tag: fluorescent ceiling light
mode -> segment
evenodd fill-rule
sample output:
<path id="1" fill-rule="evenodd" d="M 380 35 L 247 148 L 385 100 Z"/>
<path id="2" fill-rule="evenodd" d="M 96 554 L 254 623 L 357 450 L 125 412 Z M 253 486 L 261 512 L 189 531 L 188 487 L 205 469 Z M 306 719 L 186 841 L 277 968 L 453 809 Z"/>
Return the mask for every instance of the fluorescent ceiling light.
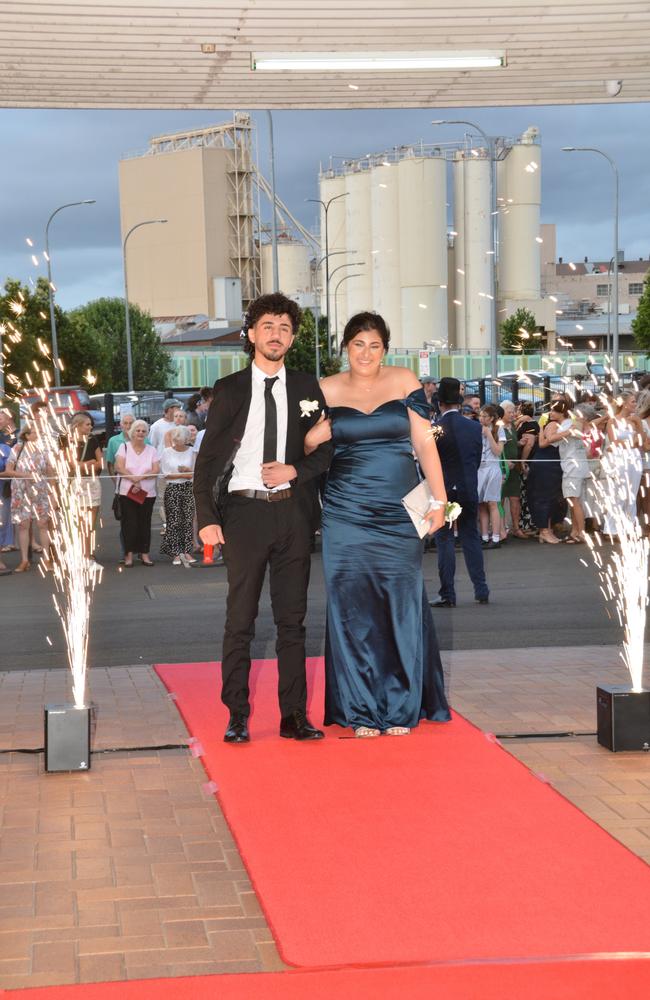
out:
<path id="1" fill-rule="evenodd" d="M 304 72 L 317 71 L 370 71 L 492 68 L 506 66 L 506 54 L 502 51 L 449 51 L 434 52 L 339 52 L 265 53 L 251 54 L 251 70 L 297 71 Z"/>

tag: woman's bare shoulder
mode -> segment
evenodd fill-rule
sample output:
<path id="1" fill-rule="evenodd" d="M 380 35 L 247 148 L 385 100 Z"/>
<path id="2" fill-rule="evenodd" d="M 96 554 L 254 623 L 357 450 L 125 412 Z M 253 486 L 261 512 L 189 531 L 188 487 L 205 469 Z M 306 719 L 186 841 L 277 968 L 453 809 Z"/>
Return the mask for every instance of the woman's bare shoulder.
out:
<path id="1" fill-rule="evenodd" d="M 416 390 L 421 388 L 421 384 L 412 369 L 400 366 L 391 366 L 384 369 L 385 373 L 394 383 L 397 388 L 406 395 Z"/>
<path id="2" fill-rule="evenodd" d="M 320 386 L 327 403 L 331 405 L 335 404 L 340 397 L 343 391 L 347 381 L 347 373 L 338 373 L 325 377 L 321 379 Z"/>

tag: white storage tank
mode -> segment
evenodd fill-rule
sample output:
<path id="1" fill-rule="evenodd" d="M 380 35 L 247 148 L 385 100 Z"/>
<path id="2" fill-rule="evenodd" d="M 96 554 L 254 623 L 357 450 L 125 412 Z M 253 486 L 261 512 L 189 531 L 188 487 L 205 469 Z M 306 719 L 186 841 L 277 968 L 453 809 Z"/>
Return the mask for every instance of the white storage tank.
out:
<path id="1" fill-rule="evenodd" d="M 311 291 L 310 251 L 304 243 L 288 238 L 279 238 L 278 243 L 278 265 L 279 289 L 292 299 L 302 302 Z M 265 294 L 273 291 L 273 271 L 272 244 L 268 243 L 261 246 L 262 290 Z"/>
<path id="2" fill-rule="evenodd" d="M 447 336 L 447 291 L 446 178 L 446 163 L 444 159 L 419 157 L 401 159 L 396 168 L 398 172 L 401 295 L 401 330 L 391 347 L 421 348 L 426 340 L 445 340 Z"/>
<path id="3" fill-rule="evenodd" d="M 465 270 L 464 283 L 465 341 L 464 346 L 466 350 L 490 350 L 492 324 L 491 273 L 493 264 L 491 226 L 490 170 L 491 166 L 488 150 L 478 150 L 479 157 L 466 152 L 464 167 L 464 254 Z"/>
<path id="4" fill-rule="evenodd" d="M 457 151 L 454 156 L 452 169 L 453 185 L 453 214 L 454 248 L 453 257 L 455 271 L 450 282 L 454 290 L 453 302 L 455 326 L 455 347 L 460 350 L 466 349 L 465 276 L 466 269 L 465 250 L 465 199 L 464 188 L 465 166 L 466 162 L 462 151 Z"/>
<path id="5" fill-rule="evenodd" d="M 504 160 L 499 165 L 498 177 L 500 239 L 499 254 L 499 300 L 514 299 L 530 300 L 540 298 L 541 275 L 540 258 L 541 245 L 537 241 L 540 229 L 541 183 L 541 147 L 533 142 L 538 134 L 538 129 L 530 128 L 521 138 L 520 143 L 512 147 Z"/>
<path id="6" fill-rule="evenodd" d="M 371 206 L 372 246 L 370 259 L 373 291 L 372 298 L 372 308 L 383 316 L 389 326 L 393 339 L 399 335 L 401 322 L 400 251 L 399 240 L 399 200 L 397 163 L 376 166 L 371 172 Z"/>
<path id="7" fill-rule="evenodd" d="M 371 215 L 370 170 L 359 168 L 345 175 L 347 197 L 343 199 L 346 215 L 346 226 L 347 250 L 356 252 L 335 257 L 330 260 L 330 272 L 344 264 L 350 265 L 336 272 L 331 282 L 330 291 L 333 314 L 336 310 L 334 303 L 335 287 L 347 274 L 354 275 L 341 284 L 338 294 L 338 310 L 339 332 L 343 330 L 346 322 L 355 313 L 373 309 L 372 260 L 371 252 L 373 248 Z"/>

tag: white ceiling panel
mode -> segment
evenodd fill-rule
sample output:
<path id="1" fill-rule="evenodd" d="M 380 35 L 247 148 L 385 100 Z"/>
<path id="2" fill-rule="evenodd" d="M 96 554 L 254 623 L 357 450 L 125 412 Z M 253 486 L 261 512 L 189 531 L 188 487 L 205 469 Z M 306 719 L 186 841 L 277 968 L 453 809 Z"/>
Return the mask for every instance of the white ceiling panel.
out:
<path id="1" fill-rule="evenodd" d="M 169 0 L 90 1 L 0 0 L 0 107 L 101 108 L 345 108 L 487 106 L 647 101 L 650 93 L 650 1 L 631 0 L 552 3 L 479 0 L 389 2 L 385 0 L 255 0 L 240 3 L 218 0 L 179 3 Z M 256 52 L 482 51 L 488 49 L 505 50 L 507 65 L 491 70 L 300 73 L 252 71 L 251 55 Z M 622 80 L 621 94 L 612 98 L 605 89 L 607 80 Z M 215 46 L 213 55 L 201 52 L 204 42 Z"/>

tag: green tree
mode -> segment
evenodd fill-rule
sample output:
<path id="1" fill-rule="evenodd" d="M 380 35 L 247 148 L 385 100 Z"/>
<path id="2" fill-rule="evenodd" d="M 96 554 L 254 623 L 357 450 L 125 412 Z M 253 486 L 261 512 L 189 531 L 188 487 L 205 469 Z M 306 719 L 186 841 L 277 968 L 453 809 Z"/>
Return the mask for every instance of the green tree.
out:
<path id="1" fill-rule="evenodd" d="M 316 349 L 315 320 L 313 312 L 309 309 L 305 309 L 302 316 L 302 320 L 292 347 L 287 356 L 286 362 L 288 367 L 299 371 L 316 373 Z M 339 357 L 328 357 L 326 322 L 325 316 L 319 318 L 319 335 L 320 375 L 334 374 L 340 370 L 341 362 Z"/>
<path id="2" fill-rule="evenodd" d="M 644 280 L 643 291 L 638 304 L 636 315 L 631 324 L 632 332 L 636 342 L 650 357 L 650 271 Z"/>
<path id="3" fill-rule="evenodd" d="M 539 342 L 533 339 L 533 334 L 537 328 L 537 323 L 534 314 L 524 307 L 520 307 L 509 317 L 501 323 L 501 353 L 519 353 L 526 354 L 533 353 L 539 350 Z M 528 334 L 527 338 L 524 333 Z"/>
<path id="4" fill-rule="evenodd" d="M 97 376 L 97 391 L 126 391 L 128 383 L 124 301 L 120 298 L 99 298 L 71 312 L 70 318 L 80 339 L 86 336 L 93 337 L 95 346 L 94 354 L 89 364 Z M 129 310 L 134 380 L 135 390 L 167 388 L 173 369 L 171 358 L 156 334 L 151 317 L 136 305 L 130 304 Z"/>
<path id="5" fill-rule="evenodd" d="M 41 276 L 33 287 L 24 286 L 18 279 L 8 278 L 0 297 L 0 322 L 4 326 L 3 343 L 5 350 L 5 375 L 8 389 L 18 390 L 18 384 L 25 384 L 27 372 L 35 384 L 40 385 L 43 381 L 35 367 L 47 372 L 53 381 L 53 365 L 51 357 L 51 331 L 47 280 Z M 55 316 L 59 357 L 63 361 L 62 382 L 69 384 L 81 383 L 93 352 L 92 343 L 87 339 L 81 338 L 65 312 L 55 305 Z"/>

